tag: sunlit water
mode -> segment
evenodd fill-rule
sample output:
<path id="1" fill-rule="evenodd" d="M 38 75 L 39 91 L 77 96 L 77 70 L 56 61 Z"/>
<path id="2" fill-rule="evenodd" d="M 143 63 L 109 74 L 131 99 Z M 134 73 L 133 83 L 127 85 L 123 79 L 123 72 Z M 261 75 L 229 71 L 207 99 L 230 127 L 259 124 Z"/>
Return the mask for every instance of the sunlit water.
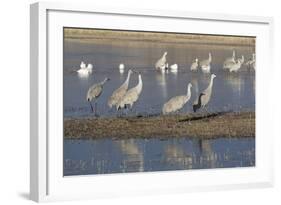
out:
<path id="1" fill-rule="evenodd" d="M 248 47 L 207 45 L 181 45 L 154 43 L 142 43 L 137 46 L 126 45 L 122 46 L 97 44 L 93 43 L 86 44 L 77 42 L 65 41 L 64 48 L 64 100 L 63 104 L 64 117 L 68 118 L 77 117 L 87 117 L 94 116 L 86 99 L 86 94 L 89 87 L 94 84 L 100 82 L 106 77 L 111 78 L 104 86 L 103 92 L 97 101 L 97 114 L 101 117 L 107 117 L 116 116 L 116 110 L 107 107 L 107 101 L 112 92 L 120 86 L 126 78 L 128 69 L 131 68 L 141 73 L 143 81 L 143 89 L 138 101 L 127 115 L 148 114 L 160 114 L 163 104 L 173 96 L 186 94 L 188 83 L 192 82 L 191 99 L 180 112 L 185 113 L 192 112 L 192 104 L 196 98 L 209 84 L 210 76 L 200 73 L 192 73 L 189 69 L 192 62 L 196 57 L 200 60 L 207 58 L 210 51 L 213 57 L 211 71 L 217 75 L 214 81 L 212 97 L 208 105 L 208 110 L 212 112 L 221 111 L 255 111 L 255 72 L 244 67 L 237 73 L 230 73 L 222 71 L 223 60 L 232 55 L 232 49 L 236 50 L 238 56 L 244 55 L 247 60 L 253 53 L 255 48 Z M 148 140 L 136 139 L 115 141 L 110 139 L 98 140 L 64 140 L 64 175 L 71 175 L 128 172 L 208 168 L 251 166 L 255 165 L 255 139 L 226 139 L 222 138 L 200 141 L 188 138 L 176 139 L 171 138 L 167 140 L 152 139 Z M 160 58 L 164 51 L 168 51 L 168 64 L 178 63 L 179 67 L 178 73 L 159 73 L 155 71 L 154 64 Z M 72 70 L 78 70 L 81 60 L 94 65 L 93 74 L 88 77 L 80 77 Z M 129 87 L 134 87 L 138 82 L 137 74 L 132 74 Z M 125 72 L 120 75 L 118 67 L 120 63 L 125 63 Z"/>

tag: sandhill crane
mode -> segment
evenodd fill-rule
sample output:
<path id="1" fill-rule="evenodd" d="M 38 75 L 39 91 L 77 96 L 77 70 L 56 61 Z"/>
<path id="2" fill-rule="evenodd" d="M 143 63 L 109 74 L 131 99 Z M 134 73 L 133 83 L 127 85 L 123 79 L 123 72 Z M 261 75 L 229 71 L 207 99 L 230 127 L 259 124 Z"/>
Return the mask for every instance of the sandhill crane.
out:
<path id="1" fill-rule="evenodd" d="M 197 71 L 198 69 L 199 63 L 198 62 L 198 58 L 194 59 L 196 60 L 191 64 L 190 70 L 193 71 Z"/>
<path id="2" fill-rule="evenodd" d="M 209 53 L 209 55 L 208 59 L 207 59 L 200 61 L 200 66 L 203 73 L 210 73 L 211 65 L 210 66 L 212 59 L 211 53 Z"/>
<path id="3" fill-rule="evenodd" d="M 130 77 L 133 72 L 130 68 L 130 71 L 129 69 L 127 77 L 126 79 L 122 85 L 117 89 L 113 92 L 113 94 L 109 97 L 108 102 L 108 106 L 111 108 L 116 105 L 125 94 L 127 92 L 129 83 Z"/>
<path id="4" fill-rule="evenodd" d="M 88 64 L 86 67 L 86 64 L 82 61 L 80 65 L 80 69 L 75 72 L 77 72 L 79 76 L 83 77 L 87 77 L 88 75 L 92 73 L 93 66 L 92 64 Z"/>
<path id="5" fill-rule="evenodd" d="M 232 72 L 238 72 L 238 71 L 241 67 L 241 66 L 244 62 L 244 57 L 242 54 L 242 57 L 236 60 L 238 61 L 228 65 L 231 67 L 229 67 L 229 71 Z"/>
<path id="6" fill-rule="evenodd" d="M 235 61 L 235 50 L 233 50 L 233 52 L 232 57 L 230 57 L 226 58 L 223 64 L 223 69 L 229 69 L 229 64 L 234 63 L 235 63 L 236 59 Z"/>
<path id="7" fill-rule="evenodd" d="M 248 67 L 253 67 L 255 69 L 256 60 L 255 57 L 255 53 L 253 53 L 252 56 L 252 58 L 248 61 L 245 63 Z"/>
<path id="8" fill-rule="evenodd" d="M 162 69 L 166 67 L 166 58 L 167 52 L 164 52 L 163 56 L 156 62 L 155 67 L 157 70 Z"/>
<path id="9" fill-rule="evenodd" d="M 212 93 L 213 81 L 216 76 L 217 75 L 213 74 L 211 76 L 210 82 L 207 88 L 202 92 L 201 93 L 199 96 L 199 98 L 195 101 L 193 105 L 195 105 L 196 109 L 195 111 L 200 108 L 201 108 L 202 107 L 206 109 L 206 106 L 210 100 Z M 199 104 L 199 99 L 200 100 L 202 101 L 200 102 L 201 106 L 199 108 L 199 105 L 198 105 L 198 109 L 195 104 Z M 202 94 L 204 95 L 201 95 Z"/>
<path id="10" fill-rule="evenodd" d="M 163 105 L 162 112 L 164 114 L 166 114 L 180 110 L 189 100 L 191 96 L 191 89 L 192 85 L 190 82 L 187 87 L 187 91 L 186 95 L 176 96 L 172 98 L 167 102 Z"/>
<path id="11" fill-rule="evenodd" d="M 121 74 L 124 73 L 125 66 L 122 62 L 120 65 L 119 63 L 119 71 Z"/>
<path id="12" fill-rule="evenodd" d="M 122 108 L 127 108 L 130 104 L 130 109 L 132 109 L 133 104 L 137 101 L 142 91 L 143 84 L 141 74 L 139 74 L 138 77 L 139 80 L 137 86 L 134 87 L 128 90 L 124 96 L 119 100 L 116 106 L 117 110 L 124 109 Z"/>
<path id="13" fill-rule="evenodd" d="M 178 70 L 178 65 L 176 64 L 174 64 L 170 66 L 171 72 L 176 73 Z"/>
<path id="14" fill-rule="evenodd" d="M 92 112 L 94 112 L 94 111 L 91 101 L 93 101 L 97 99 L 102 93 L 103 89 L 103 85 L 109 80 L 109 78 L 105 78 L 102 82 L 95 84 L 90 87 L 87 92 L 87 96 L 86 98 L 87 100 L 90 104 Z M 97 106 L 96 104 L 96 100 L 95 102 L 95 110 Z M 96 112 L 95 113 L 96 115 Z"/>

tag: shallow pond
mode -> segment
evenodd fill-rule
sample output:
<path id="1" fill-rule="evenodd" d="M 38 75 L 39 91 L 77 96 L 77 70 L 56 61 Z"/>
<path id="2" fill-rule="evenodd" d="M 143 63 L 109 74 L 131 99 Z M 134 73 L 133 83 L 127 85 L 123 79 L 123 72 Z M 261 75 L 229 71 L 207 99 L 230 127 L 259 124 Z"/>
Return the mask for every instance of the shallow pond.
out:
<path id="1" fill-rule="evenodd" d="M 125 80 L 127 76 L 127 72 L 130 68 L 141 73 L 143 81 L 143 88 L 139 99 L 133 108 L 132 115 L 139 114 L 156 113 L 160 113 L 163 105 L 167 101 L 173 96 L 186 94 L 187 87 L 188 83 L 193 83 L 191 99 L 180 112 L 190 112 L 192 109 L 192 104 L 198 96 L 209 84 L 210 76 L 199 72 L 194 74 L 190 70 L 190 66 L 194 58 L 206 59 L 209 51 L 212 52 L 212 62 L 211 71 L 217 75 L 214 81 L 212 97 L 208 106 L 209 111 L 221 111 L 226 110 L 240 111 L 247 110 L 254 111 L 255 107 L 255 72 L 252 70 L 248 70 L 246 66 L 242 67 L 240 72 L 234 73 L 224 72 L 222 68 L 224 59 L 232 55 L 232 49 L 235 48 L 238 56 L 244 55 L 246 59 L 250 58 L 254 49 L 248 47 L 218 46 L 205 46 L 200 44 L 196 46 L 184 46 L 164 44 L 160 47 L 150 43 L 142 43 L 147 45 L 143 47 L 134 47 L 101 45 L 93 43 L 88 44 L 76 42 L 65 41 L 64 64 L 64 117 L 84 117 L 92 115 L 89 103 L 86 100 L 87 91 L 90 86 L 101 81 L 106 77 L 111 79 L 104 85 L 103 92 L 97 101 L 97 112 L 99 116 L 112 116 L 117 114 L 115 109 L 110 110 L 107 104 L 108 99 L 112 94 Z M 167 60 L 170 64 L 177 63 L 179 68 L 177 73 L 167 73 L 163 74 L 155 71 L 154 64 L 161 56 L 166 49 L 168 51 Z M 80 77 L 73 71 L 78 69 L 82 60 L 93 65 L 93 74 L 87 77 Z M 136 86 L 138 82 L 138 78 L 137 74 L 132 74 L 128 88 Z M 118 67 L 120 63 L 125 63 L 125 72 L 121 74 Z"/>

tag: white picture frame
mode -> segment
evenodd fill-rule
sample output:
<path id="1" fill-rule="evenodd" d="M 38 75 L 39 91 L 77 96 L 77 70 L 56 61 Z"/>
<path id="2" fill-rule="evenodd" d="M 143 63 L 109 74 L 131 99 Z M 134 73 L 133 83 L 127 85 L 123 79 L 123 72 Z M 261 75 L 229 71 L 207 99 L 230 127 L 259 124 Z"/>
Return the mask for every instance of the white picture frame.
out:
<path id="1" fill-rule="evenodd" d="M 146 194 L 175 193 L 193 191 L 218 190 L 241 188 L 264 187 L 273 186 L 273 135 L 269 125 L 273 115 L 265 108 L 271 105 L 266 89 L 270 86 L 270 78 L 269 71 L 272 67 L 273 33 L 273 19 L 269 17 L 245 16 L 205 13 L 199 13 L 183 11 L 165 11 L 118 8 L 98 8 L 92 4 L 54 3 L 39 2 L 31 5 L 30 22 L 30 75 L 31 79 L 30 86 L 30 116 L 31 120 L 30 135 L 30 198 L 36 202 L 46 201 L 106 197 L 125 196 Z M 176 171 L 167 172 L 141 173 L 75 177 L 66 177 L 61 176 L 62 164 L 61 158 L 62 152 L 62 139 L 58 137 L 54 138 L 57 133 L 62 133 L 62 121 L 60 113 L 60 104 L 62 91 L 61 74 L 55 74 L 49 67 L 62 65 L 62 56 L 61 49 L 62 33 L 59 38 L 62 26 L 77 27 L 121 28 L 129 30 L 151 30 L 160 31 L 223 34 L 244 35 L 257 36 L 256 54 L 257 58 L 256 91 L 256 166 L 252 168 L 234 168 L 227 169 Z M 190 25 L 195 23 L 202 25 L 189 30 L 180 25 Z M 153 27 L 148 22 L 158 21 L 158 27 Z M 269 86 L 263 86 L 263 82 L 268 82 Z M 58 99 L 55 102 L 49 99 Z M 151 182 L 148 187 L 146 182 Z M 125 26 L 124 21 L 129 22 Z M 95 23 L 93 19 L 99 20 Z"/>

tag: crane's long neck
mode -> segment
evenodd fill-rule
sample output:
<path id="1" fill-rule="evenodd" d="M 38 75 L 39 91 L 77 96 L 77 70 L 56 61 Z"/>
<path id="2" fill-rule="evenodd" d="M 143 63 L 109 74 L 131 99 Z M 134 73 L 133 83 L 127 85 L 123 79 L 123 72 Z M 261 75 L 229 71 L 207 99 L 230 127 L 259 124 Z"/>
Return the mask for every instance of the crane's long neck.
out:
<path id="1" fill-rule="evenodd" d="M 234 60 L 235 58 L 235 50 L 233 50 L 233 55 L 232 56 Z"/>
<path id="2" fill-rule="evenodd" d="M 128 86 L 131 73 L 130 71 L 129 71 L 126 79 L 123 85 L 126 86 Z"/>
<path id="3" fill-rule="evenodd" d="M 140 92 L 141 92 L 143 84 L 142 81 L 141 75 L 139 75 L 139 81 L 137 87 L 137 91 Z"/>
<path id="4" fill-rule="evenodd" d="M 128 73 L 125 83 L 128 84 L 129 84 L 130 76 L 131 76 L 131 72 L 128 72 Z"/>
<path id="5" fill-rule="evenodd" d="M 166 53 L 164 53 L 162 57 L 162 60 L 166 61 Z"/>
<path id="6" fill-rule="evenodd" d="M 213 79 L 215 78 L 211 77 L 210 84 L 209 82 L 208 90 L 211 90 L 213 85 Z"/>
<path id="7" fill-rule="evenodd" d="M 212 57 L 210 52 L 209 54 L 209 59 L 208 59 L 210 63 L 212 61 Z"/>
<path id="8" fill-rule="evenodd" d="M 187 92 L 187 96 L 191 96 L 191 87 L 192 86 L 188 85 Z"/>

